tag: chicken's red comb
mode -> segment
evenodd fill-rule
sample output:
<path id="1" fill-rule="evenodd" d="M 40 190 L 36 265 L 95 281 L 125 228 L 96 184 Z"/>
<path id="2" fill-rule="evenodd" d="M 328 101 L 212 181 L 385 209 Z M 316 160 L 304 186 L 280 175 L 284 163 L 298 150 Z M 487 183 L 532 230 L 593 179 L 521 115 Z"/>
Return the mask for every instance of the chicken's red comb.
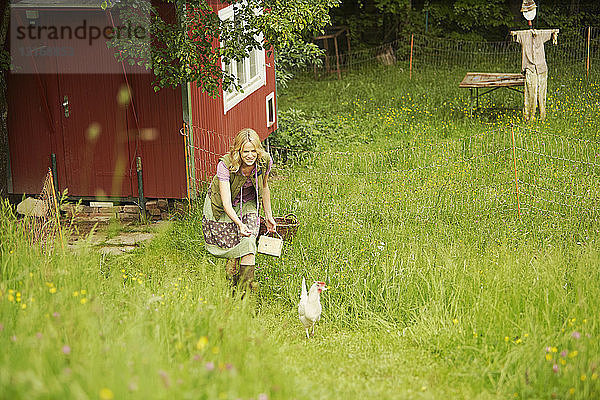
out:
<path id="1" fill-rule="evenodd" d="M 321 281 L 318 281 L 316 282 L 320 285 L 326 285 L 326 283 Z"/>

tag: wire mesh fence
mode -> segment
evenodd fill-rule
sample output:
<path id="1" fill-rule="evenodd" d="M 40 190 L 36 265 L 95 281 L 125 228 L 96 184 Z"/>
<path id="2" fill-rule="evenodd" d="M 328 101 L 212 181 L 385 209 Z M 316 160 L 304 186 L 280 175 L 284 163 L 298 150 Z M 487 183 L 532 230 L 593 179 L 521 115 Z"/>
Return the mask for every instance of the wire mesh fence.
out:
<path id="1" fill-rule="evenodd" d="M 276 162 L 283 162 L 285 153 L 286 166 L 275 168 L 274 175 L 286 176 L 275 203 L 280 212 L 294 212 L 301 216 L 304 212 L 318 213 L 325 216 L 349 218 L 362 224 L 387 220 L 414 218 L 422 220 L 443 219 L 475 220 L 487 216 L 498 218 L 516 217 L 525 218 L 567 218 L 596 223 L 600 213 L 600 142 L 536 130 L 527 126 L 510 125 L 502 128 L 488 128 L 468 137 L 405 144 L 391 149 L 368 151 L 325 151 L 315 152 L 276 147 L 268 149 Z M 210 169 L 196 176 L 198 188 L 215 173 L 218 158 L 216 150 L 195 148 L 196 154 L 210 154 Z M 212 132 L 214 144 L 225 137 Z M 201 200 L 205 193 L 197 192 Z"/>
<path id="2" fill-rule="evenodd" d="M 44 250 L 48 252 L 53 249 L 56 238 L 60 236 L 62 240 L 62 232 L 60 222 L 60 213 L 58 207 L 59 200 L 55 191 L 52 173 L 49 169 L 43 183 L 40 193 L 32 203 L 21 222 L 27 235 L 27 240 L 30 245 L 38 245 Z"/>
<path id="3" fill-rule="evenodd" d="M 310 69 L 315 73 L 331 73 L 340 70 L 353 70 L 379 63 L 388 65 L 401 61 L 409 62 L 412 69 L 460 67 L 471 70 L 480 69 L 502 69 L 502 72 L 519 72 L 521 65 L 521 46 L 514 41 L 492 42 L 468 41 L 434 37 L 420 34 L 404 36 L 394 41 L 379 46 L 347 52 L 342 48 L 338 54 L 326 54 Z M 579 73 L 593 72 L 600 70 L 600 27 L 587 27 L 578 30 L 573 34 L 558 36 L 557 46 L 547 42 L 545 46 L 546 58 L 549 65 Z"/>

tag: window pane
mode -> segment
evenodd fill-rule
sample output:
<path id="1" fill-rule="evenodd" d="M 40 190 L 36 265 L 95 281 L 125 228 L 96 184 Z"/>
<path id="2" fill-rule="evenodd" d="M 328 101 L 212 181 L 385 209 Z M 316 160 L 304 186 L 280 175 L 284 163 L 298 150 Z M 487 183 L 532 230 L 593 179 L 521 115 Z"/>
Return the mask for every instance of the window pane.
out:
<path id="1" fill-rule="evenodd" d="M 258 74 L 257 63 L 257 57 L 259 56 L 259 52 L 255 49 L 250 54 L 250 63 L 249 80 L 253 78 Z"/>
<path id="2" fill-rule="evenodd" d="M 235 77 L 235 68 L 232 62 L 225 64 L 225 71 L 230 74 L 233 74 Z M 228 94 L 229 93 L 233 92 L 234 88 L 231 84 L 227 90 Z"/>
<path id="3" fill-rule="evenodd" d="M 244 67 L 244 62 L 243 60 L 237 62 L 237 72 L 238 84 L 243 85 L 247 82 L 247 75 L 246 71 Z"/>

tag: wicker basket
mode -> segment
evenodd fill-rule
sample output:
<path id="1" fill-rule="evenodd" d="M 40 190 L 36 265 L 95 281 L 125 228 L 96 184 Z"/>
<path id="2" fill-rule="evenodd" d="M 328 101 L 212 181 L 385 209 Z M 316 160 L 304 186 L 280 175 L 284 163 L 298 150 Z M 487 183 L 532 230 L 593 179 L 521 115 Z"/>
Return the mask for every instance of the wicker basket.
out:
<path id="1" fill-rule="evenodd" d="M 295 214 L 291 213 L 283 217 L 276 217 L 274 218 L 277 224 L 277 231 L 285 241 L 291 240 L 296 233 L 299 225 L 298 220 Z M 260 220 L 259 236 L 264 235 L 267 231 L 266 223 L 263 217 L 261 215 Z"/>

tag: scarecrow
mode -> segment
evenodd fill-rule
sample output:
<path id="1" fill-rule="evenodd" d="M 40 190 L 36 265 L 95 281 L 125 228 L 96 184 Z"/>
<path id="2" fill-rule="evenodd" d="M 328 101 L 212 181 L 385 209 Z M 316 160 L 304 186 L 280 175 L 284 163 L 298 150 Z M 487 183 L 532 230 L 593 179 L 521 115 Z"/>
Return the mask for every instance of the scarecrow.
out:
<path id="1" fill-rule="evenodd" d="M 536 3 L 532 0 L 523 0 L 521 11 L 528 22 L 530 29 L 526 30 L 511 31 L 514 40 L 520 44 L 522 48 L 522 72 L 525 76 L 524 105 L 523 114 L 526 122 L 531 121 L 535 114 L 536 109 L 539 103 L 540 115 L 540 120 L 544 120 L 546 115 L 546 98 L 548 69 L 545 58 L 544 43 L 552 38 L 554 44 L 557 44 L 558 29 L 533 29 L 532 22 L 536 15 Z"/>

